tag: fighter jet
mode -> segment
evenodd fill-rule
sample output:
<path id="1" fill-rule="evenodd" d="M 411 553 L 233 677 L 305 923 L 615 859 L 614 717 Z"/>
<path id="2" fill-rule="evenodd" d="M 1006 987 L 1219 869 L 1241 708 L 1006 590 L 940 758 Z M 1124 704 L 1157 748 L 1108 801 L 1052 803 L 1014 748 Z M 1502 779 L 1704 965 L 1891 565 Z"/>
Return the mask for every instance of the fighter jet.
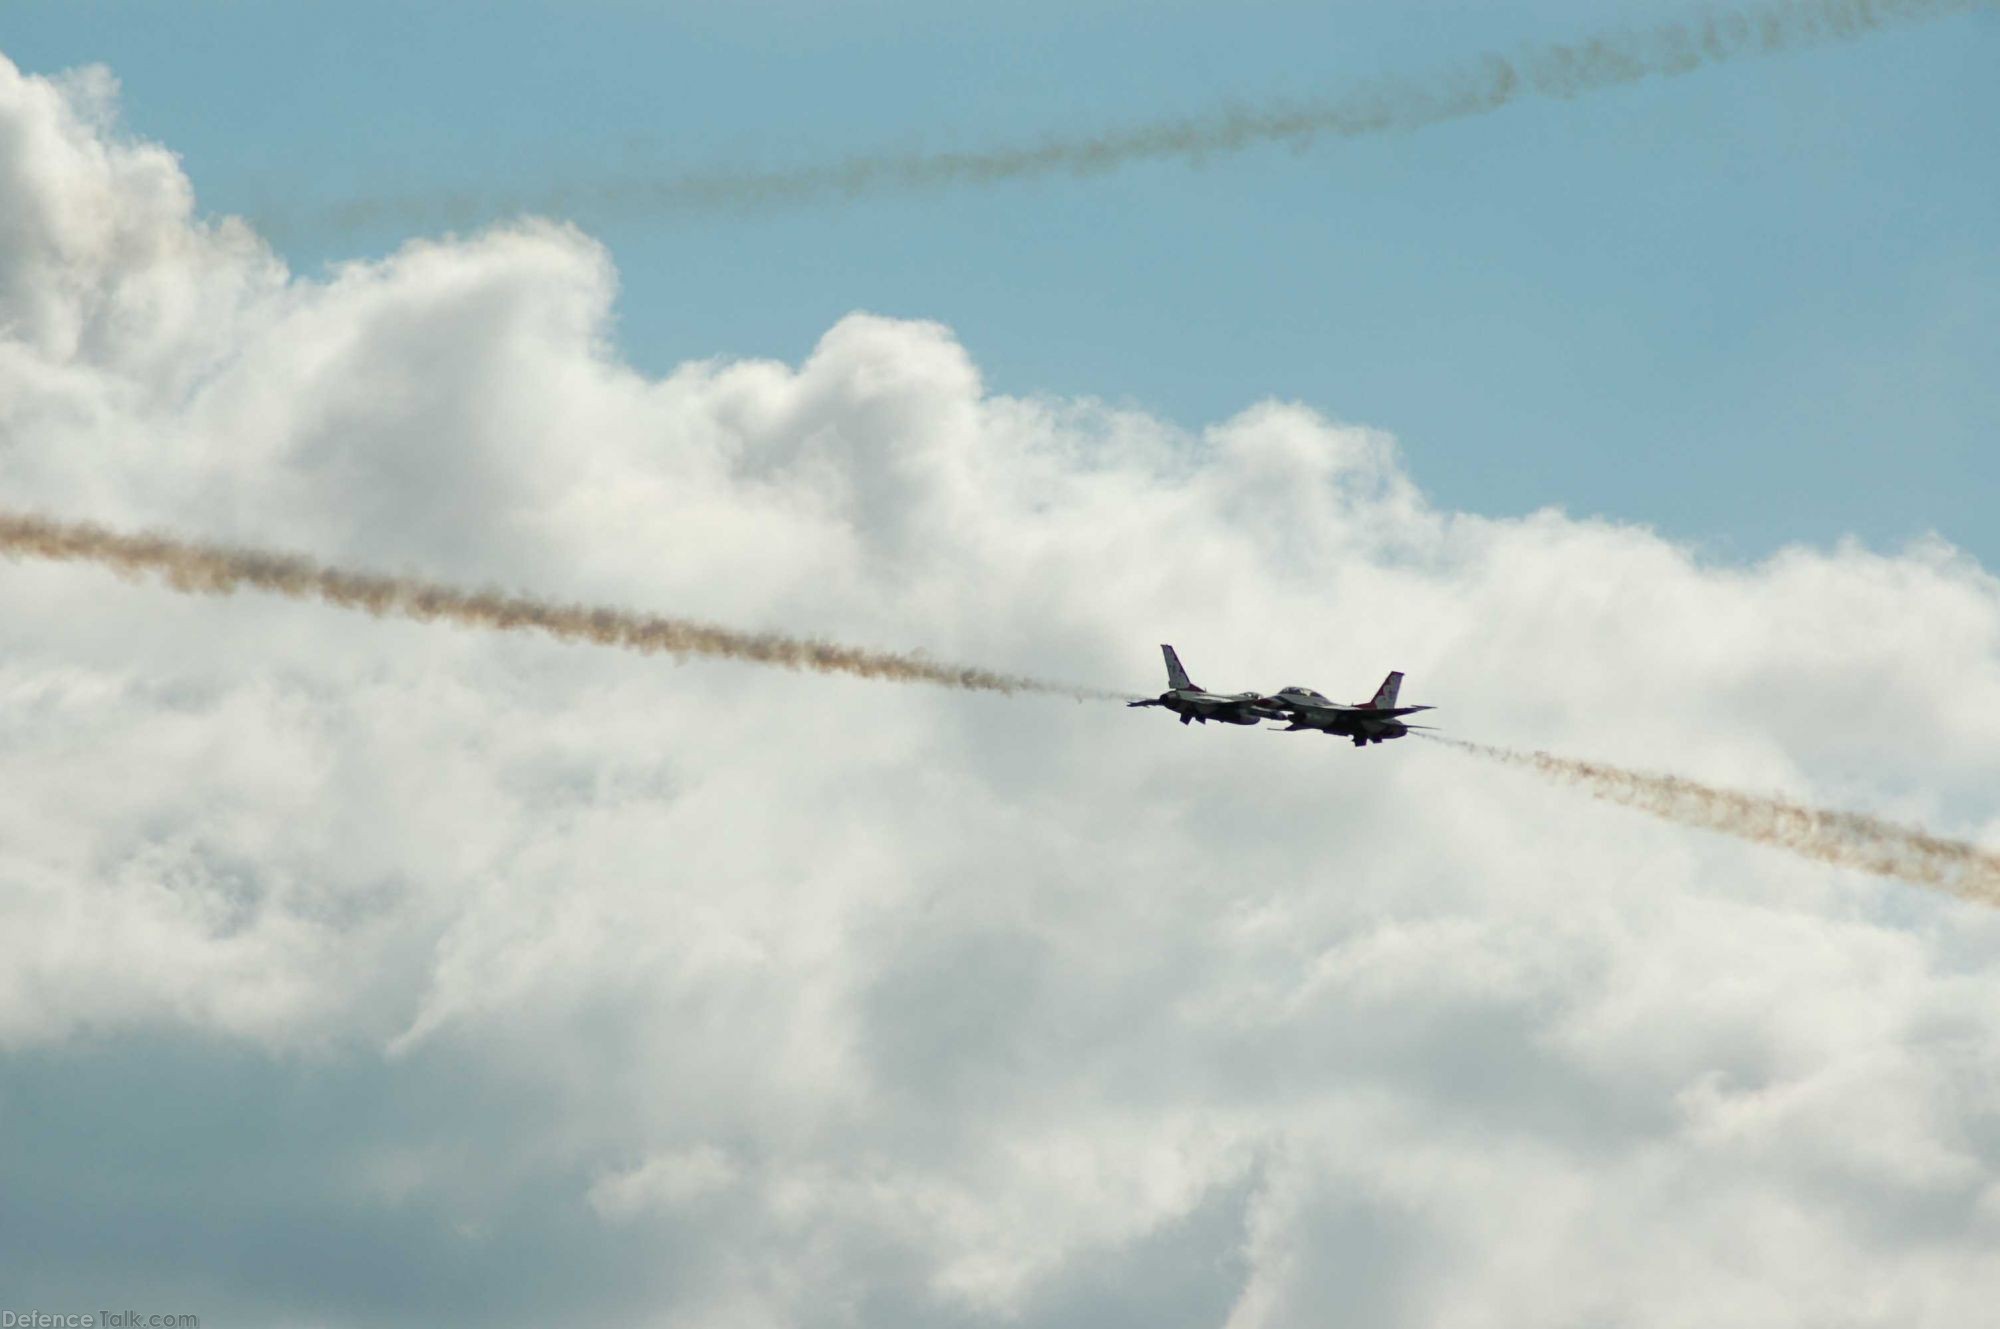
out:
<path id="1" fill-rule="evenodd" d="M 1163 644 L 1162 649 L 1166 665 L 1170 689 L 1157 698 L 1130 701 L 1130 707 L 1163 707 L 1177 713 L 1183 725 L 1197 720 L 1205 724 L 1211 720 L 1240 725 L 1254 725 L 1265 719 L 1284 718 L 1285 713 L 1267 704 L 1266 699 L 1256 692 L 1233 694 L 1217 694 L 1205 691 L 1191 682 L 1172 646 Z"/>
<path id="2" fill-rule="evenodd" d="M 1404 736 L 1413 728 L 1429 727 L 1405 724 L 1399 717 L 1435 708 L 1431 706 L 1397 706 L 1403 673 L 1391 672 L 1370 702 L 1349 706 L 1334 703 L 1315 690 L 1303 687 L 1288 687 L 1271 696 L 1260 699 L 1259 704 L 1278 712 L 1290 722 L 1285 731 L 1315 730 L 1352 739 L 1356 748 Z"/>

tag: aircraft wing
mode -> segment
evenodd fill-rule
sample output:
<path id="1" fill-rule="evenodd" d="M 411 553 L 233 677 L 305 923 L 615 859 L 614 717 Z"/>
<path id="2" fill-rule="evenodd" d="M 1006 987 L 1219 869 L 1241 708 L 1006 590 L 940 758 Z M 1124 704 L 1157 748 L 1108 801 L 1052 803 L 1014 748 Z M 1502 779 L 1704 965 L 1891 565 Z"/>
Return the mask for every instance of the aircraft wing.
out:
<path id="1" fill-rule="evenodd" d="M 1330 703 L 1324 705 L 1275 696 L 1260 698 L 1259 704 L 1282 714 L 1315 717 L 1329 717 L 1369 713 L 1367 708 L 1353 707 Z"/>
<path id="2" fill-rule="evenodd" d="M 1268 697 L 1261 700 L 1260 704 L 1279 710 L 1287 714 L 1311 717 L 1369 717 L 1381 719 L 1394 718 L 1436 708 L 1428 705 L 1388 708 L 1331 704 L 1322 705 L 1275 697 Z"/>
<path id="3" fill-rule="evenodd" d="M 1308 729 L 1321 729 L 1329 732 L 1346 733 L 1354 727 L 1354 718 L 1364 713 L 1361 709 L 1331 704 L 1323 706 L 1297 701 L 1272 697 L 1263 699 L 1262 706 L 1271 718 L 1290 723 L 1285 727 L 1291 730 Z"/>

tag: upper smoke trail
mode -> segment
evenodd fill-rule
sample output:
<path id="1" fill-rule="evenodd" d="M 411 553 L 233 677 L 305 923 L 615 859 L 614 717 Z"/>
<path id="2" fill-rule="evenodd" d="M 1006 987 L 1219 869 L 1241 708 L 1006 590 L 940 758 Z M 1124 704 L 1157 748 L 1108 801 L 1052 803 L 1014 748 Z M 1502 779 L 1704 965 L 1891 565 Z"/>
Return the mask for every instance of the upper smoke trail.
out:
<path id="1" fill-rule="evenodd" d="M 316 222 L 344 230 L 392 221 L 467 224 L 502 212 L 582 209 L 614 214 L 733 211 L 857 196 L 1001 182 L 1060 173 L 1091 175 L 1143 160 L 1199 160 L 1273 142 L 1303 146 L 1320 137 L 1350 138 L 1480 116 L 1529 97 L 1564 98 L 1650 79 L 1680 76 L 1719 63 L 1860 38 L 1885 29 L 1979 9 L 1989 0 L 1766 0 L 1719 8 L 1647 29 L 1609 31 L 1509 58 L 1495 53 L 1425 78 L 1386 80 L 1304 104 L 1225 109 L 1073 137 L 1051 137 L 1036 143 L 959 151 L 861 153 L 831 163 L 765 171 L 723 170 L 567 184 L 539 195 L 509 197 L 468 191 L 353 200 L 317 214 Z M 290 224 L 282 214 L 266 221 L 281 231 Z"/>
<path id="2" fill-rule="evenodd" d="M 1683 777 L 1636 772 L 1604 764 L 1434 737 L 1434 741 L 1582 788 L 1593 796 L 1626 805 L 1679 824 L 1723 832 L 1830 864 L 1899 878 L 1987 905 L 2000 905 L 2000 853 L 1863 814 L 1818 809 L 1782 800 L 1713 787 Z"/>
<path id="3" fill-rule="evenodd" d="M 226 595 L 244 587 L 389 616 L 501 630 L 533 630 L 561 639 L 587 642 L 653 654 L 713 656 L 787 668 L 1004 693 L 1048 693 L 1086 699 L 1123 700 L 1118 694 L 932 661 L 918 655 L 874 651 L 777 633 L 744 632 L 689 620 L 544 601 L 491 591 L 473 591 L 429 581 L 340 570 L 291 555 L 188 541 L 156 534 L 121 534 L 96 526 L 0 510 L 0 555 L 95 562 L 127 577 L 156 573 L 177 591 Z"/>

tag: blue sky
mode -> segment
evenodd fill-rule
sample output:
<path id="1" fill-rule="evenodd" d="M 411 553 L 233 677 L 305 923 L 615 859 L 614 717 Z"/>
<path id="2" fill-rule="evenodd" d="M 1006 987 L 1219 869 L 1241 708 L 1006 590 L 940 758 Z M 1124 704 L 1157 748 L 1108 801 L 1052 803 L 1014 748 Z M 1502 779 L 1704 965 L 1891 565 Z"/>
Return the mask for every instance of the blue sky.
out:
<path id="1" fill-rule="evenodd" d="M 1565 102 L 1530 102 L 1478 120 L 1364 141 L 1256 150 L 1228 159 L 729 217 L 573 216 L 609 244 L 622 274 L 621 349 L 645 369 L 716 354 L 796 357 L 853 308 L 942 320 L 957 330 L 999 391 L 1097 395 L 1198 426 L 1271 396 L 1395 432 L 1420 483 L 1443 504 L 1502 515 L 1545 505 L 1649 523 L 1729 557 L 1852 534 L 1888 546 L 1933 529 L 1994 565 L 2000 548 L 1989 514 L 2000 491 L 2000 240 L 2000 22 L 1977 15 Z M 849 4 L 75 4 L 10 4 L 4 47 L 30 71 L 105 61 L 123 80 L 129 127 L 180 151 L 209 209 L 311 217 L 315 202 L 447 188 L 539 198 L 551 183 L 719 166 L 796 164 L 871 148 L 974 147 L 1317 92 L 1682 12 L 1666 5 L 1445 5 L 1103 3 L 952 7 L 880 1 Z M 343 233 L 294 221 L 280 243 L 300 268 L 394 247 L 409 227 Z"/>

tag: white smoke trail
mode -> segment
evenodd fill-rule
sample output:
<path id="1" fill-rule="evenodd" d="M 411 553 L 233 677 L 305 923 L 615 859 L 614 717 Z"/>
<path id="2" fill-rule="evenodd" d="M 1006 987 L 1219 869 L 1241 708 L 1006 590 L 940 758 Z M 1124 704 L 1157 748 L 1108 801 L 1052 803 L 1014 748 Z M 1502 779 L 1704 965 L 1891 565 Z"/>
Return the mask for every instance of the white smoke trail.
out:
<path id="1" fill-rule="evenodd" d="M 1495 53 L 1427 78 L 1387 80 L 1305 104 L 1228 109 L 1028 144 L 945 152 L 870 152 L 819 165 L 764 171 L 727 170 L 570 183 L 539 195 L 507 197 L 470 191 L 354 199 L 302 220 L 342 232 L 387 222 L 464 225 L 509 212 L 581 209 L 607 215 L 737 211 L 877 194 L 996 183 L 1055 174 L 1096 175 L 1139 160 L 1203 160 L 1265 144 L 1305 145 L 1321 137 L 1348 138 L 1416 128 L 1487 114 L 1529 97 L 1564 98 L 1650 79 L 1676 77 L 1721 63 L 1862 38 L 1883 30 L 1980 9 L 1992 0 L 1762 0 L 1715 8 L 1650 28 L 1607 31 L 1510 58 Z M 298 223 L 281 215 L 262 219 L 280 233 Z"/>
<path id="2" fill-rule="evenodd" d="M 225 595 L 244 588 L 322 602 L 371 614 L 510 631 L 535 631 L 557 638 L 653 654 L 718 657 L 786 668 L 1003 693 L 1047 693 L 1087 700 L 1124 700 L 1123 695 L 929 660 L 921 655 L 877 651 L 773 632 L 745 632 L 696 621 L 601 607 L 570 605 L 492 591 L 475 591 L 410 577 L 394 577 L 330 568 L 293 555 L 195 542 L 157 534 L 123 534 L 95 526 L 0 510 L 0 555 L 91 562 L 130 578 L 153 573 L 183 593 Z"/>
<path id="3" fill-rule="evenodd" d="M 1821 809 L 1774 798 L 1719 788 L 1679 776 L 1637 772 L 1606 764 L 1559 757 L 1546 752 L 1508 749 L 1426 734 L 1431 740 L 1483 758 L 1531 771 L 1609 801 L 1632 807 L 1677 824 L 1722 832 L 1829 864 L 1898 878 L 1986 905 L 2000 905 L 2000 852 L 1863 814 Z"/>

